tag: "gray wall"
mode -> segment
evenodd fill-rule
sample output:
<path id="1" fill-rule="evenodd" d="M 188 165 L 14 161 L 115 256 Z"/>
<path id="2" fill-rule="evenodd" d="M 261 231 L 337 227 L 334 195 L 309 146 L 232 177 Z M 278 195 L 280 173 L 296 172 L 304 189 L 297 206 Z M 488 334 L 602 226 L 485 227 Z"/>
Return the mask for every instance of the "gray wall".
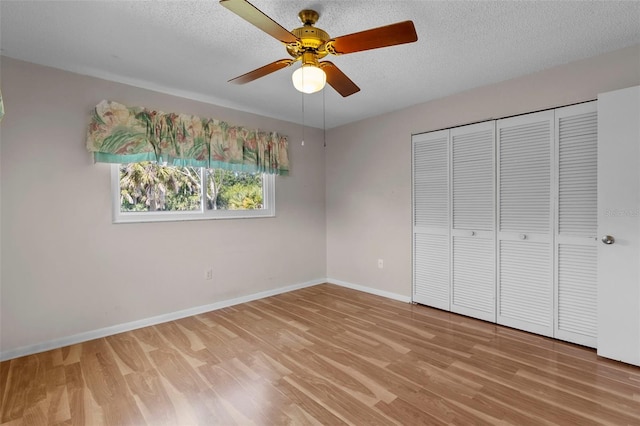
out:
<path id="1" fill-rule="evenodd" d="M 1 124 L 1 226 L 2 244 L 0 302 L 0 349 L 5 352 L 94 330 L 283 287 L 322 279 L 326 276 L 324 147 L 321 130 L 306 129 L 304 148 L 300 143 L 300 124 L 284 122 L 2 57 L 1 86 L 7 112 Z M 84 145 L 90 111 L 102 99 L 171 112 L 180 112 L 224 120 L 234 124 L 276 131 L 290 137 L 291 176 L 276 178 L 276 218 L 127 224 L 111 224 L 110 165 L 94 164 Z M 204 281 L 204 271 L 211 266 L 214 270 L 214 281 Z"/>
<path id="2" fill-rule="evenodd" d="M 596 99 L 598 93 L 640 84 L 640 45 L 565 65 L 527 76 L 480 88 L 337 128 L 329 132 L 327 138 L 326 167 L 327 273 L 330 280 L 338 280 L 344 283 L 366 286 L 376 292 L 394 293 L 405 298 L 411 295 L 412 266 L 411 183 L 411 134 L 419 133 Z M 377 269 L 378 258 L 384 259 L 384 269 Z"/>

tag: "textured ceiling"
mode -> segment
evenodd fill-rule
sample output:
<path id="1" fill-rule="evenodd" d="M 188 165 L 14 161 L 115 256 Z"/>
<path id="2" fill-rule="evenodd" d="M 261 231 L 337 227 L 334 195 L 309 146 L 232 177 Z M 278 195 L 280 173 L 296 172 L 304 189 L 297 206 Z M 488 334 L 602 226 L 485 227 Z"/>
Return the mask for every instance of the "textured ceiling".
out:
<path id="1" fill-rule="evenodd" d="M 485 1 L 463 2 L 418 1 L 358 1 L 252 0 L 253 4 L 287 29 L 299 27 L 298 10 L 311 7 L 321 13 L 317 25 L 334 37 L 409 19 L 414 21 L 419 39 L 416 43 L 329 58 L 363 90 L 344 99 L 328 86 L 323 92 L 304 96 L 305 125 L 329 128 L 580 59 L 640 43 L 640 1 L 594 1 Z M 271 62 L 288 56 L 280 43 L 219 5 L 217 1 L 2 1 L 0 5 L 0 45 L 2 55 L 27 61 L 135 85 L 293 122 L 302 122 L 302 95 L 291 85 L 291 67 L 242 86 L 228 84 L 227 80 Z"/>

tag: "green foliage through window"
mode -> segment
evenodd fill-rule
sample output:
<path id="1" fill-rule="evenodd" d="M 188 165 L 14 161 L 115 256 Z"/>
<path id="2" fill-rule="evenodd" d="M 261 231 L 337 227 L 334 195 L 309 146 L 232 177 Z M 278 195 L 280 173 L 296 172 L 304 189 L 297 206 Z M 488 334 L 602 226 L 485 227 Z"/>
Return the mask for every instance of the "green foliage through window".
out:
<path id="1" fill-rule="evenodd" d="M 202 206 L 208 210 L 254 210 L 263 208 L 263 193 L 262 174 L 229 171 L 218 169 L 204 169 L 193 167 L 164 166 L 153 162 L 122 164 L 119 169 L 120 199 L 120 212 L 170 211 L 198 211 Z M 203 179 L 206 190 L 206 198 L 202 200 L 203 188 Z"/>

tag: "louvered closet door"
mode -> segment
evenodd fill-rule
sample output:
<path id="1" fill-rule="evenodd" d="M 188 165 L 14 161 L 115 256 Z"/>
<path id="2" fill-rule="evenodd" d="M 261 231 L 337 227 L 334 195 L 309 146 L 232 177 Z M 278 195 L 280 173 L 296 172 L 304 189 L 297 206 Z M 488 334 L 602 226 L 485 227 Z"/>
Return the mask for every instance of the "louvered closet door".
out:
<path id="1" fill-rule="evenodd" d="M 495 162 L 495 121 L 450 129 L 451 144 L 452 222 L 452 270 L 451 293 L 451 311 L 489 321 L 495 322 L 495 196 L 494 192 L 495 184 L 494 166 Z"/>
<path id="2" fill-rule="evenodd" d="M 553 209 L 552 184 L 553 175 L 551 167 L 553 163 L 554 111 L 546 111 L 497 121 L 496 126 L 498 145 L 498 250 L 497 323 L 552 337 L 554 331 L 553 316 L 553 256 L 552 213 Z"/>
<path id="3" fill-rule="evenodd" d="M 556 320 L 555 337 L 564 340 L 596 348 L 597 338 L 597 176 L 597 106 L 596 101 L 578 105 L 557 109 L 555 126 L 556 138 L 556 173 L 558 214 L 556 220 L 556 303 Z"/>
<path id="4" fill-rule="evenodd" d="M 450 238 L 449 205 L 449 131 L 446 130 L 412 136 L 413 152 L 413 301 L 445 310 L 450 310 L 450 255 L 449 242 Z"/>

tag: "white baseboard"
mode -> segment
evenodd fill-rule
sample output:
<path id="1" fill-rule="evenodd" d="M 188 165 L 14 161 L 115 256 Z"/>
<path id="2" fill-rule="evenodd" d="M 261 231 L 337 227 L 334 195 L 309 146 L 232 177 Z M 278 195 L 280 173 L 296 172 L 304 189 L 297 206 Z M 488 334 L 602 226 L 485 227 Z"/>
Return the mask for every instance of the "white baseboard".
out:
<path id="1" fill-rule="evenodd" d="M 81 333 L 36 344 L 0 352 L 0 361 L 16 358 L 87 341 L 137 329 L 183 318 L 211 311 L 276 295 L 328 282 L 324 278 L 256 293 L 210 304 L 173 312 L 139 320 Z"/>
<path id="2" fill-rule="evenodd" d="M 395 300 L 403 302 L 410 303 L 411 301 L 411 297 L 391 292 L 380 290 L 373 288 L 361 285 L 351 283 L 331 278 L 327 278 L 326 282 L 348 288 L 372 294 Z"/>

